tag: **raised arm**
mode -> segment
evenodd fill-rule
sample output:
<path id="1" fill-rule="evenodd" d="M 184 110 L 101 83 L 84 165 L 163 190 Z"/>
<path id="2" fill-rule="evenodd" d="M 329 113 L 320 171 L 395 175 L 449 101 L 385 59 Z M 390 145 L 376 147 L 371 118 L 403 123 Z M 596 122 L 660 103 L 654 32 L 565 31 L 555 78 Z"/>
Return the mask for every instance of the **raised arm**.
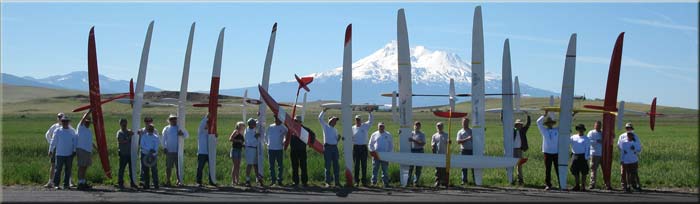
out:
<path id="1" fill-rule="evenodd" d="M 320 113 L 318 117 L 319 123 L 321 124 L 322 128 L 326 128 L 325 127 L 329 125 L 325 123 L 324 122 L 323 118 L 325 117 L 325 111 L 328 109 L 323 109 Z"/>
<path id="2" fill-rule="evenodd" d="M 539 117 L 536 122 L 537 126 L 540 131 L 541 134 L 544 138 L 546 130 L 546 129 L 543 124 L 543 123 L 545 116 L 546 115 L 543 115 Z"/>
<path id="3" fill-rule="evenodd" d="M 526 123 L 524 127 L 525 129 L 529 129 L 529 128 L 531 124 L 531 118 L 529 114 L 527 116 Z"/>
<path id="4" fill-rule="evenodd" d="M 367 114 L 369 115 L 368 117 L 368 121 L 364 123 L 367 124 L 368 126 L 372 126 L 374 120 L 373 113 L 371 111 Z"/>

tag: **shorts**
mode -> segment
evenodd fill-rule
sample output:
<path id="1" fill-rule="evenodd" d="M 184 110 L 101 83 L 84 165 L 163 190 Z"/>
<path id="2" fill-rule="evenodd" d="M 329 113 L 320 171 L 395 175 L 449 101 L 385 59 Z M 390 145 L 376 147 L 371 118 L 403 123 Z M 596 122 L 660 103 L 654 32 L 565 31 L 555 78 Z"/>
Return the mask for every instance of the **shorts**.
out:
<path id="1" fill-rule="evenodd" d="M 573 154 L 571 162 L 570 171 L 573 175 L 577 175 L 580 173 L 583 175 L 587 175 L 589 171 L 588 161 L 585 158 L 584 154 Z"/>
<path id="2" fill-rule="evenodd" d="M 178 158 L 178 153 L 176 152 L 170 152 L 166 153 L 166 168 L 168 169 L 173 168 L 174 165 L 177 164 Z"/>
<path id="3" fill-rule="evenodd" d="M 92 163 L 92 153 L 82 149 L 78 148 L 76 149 L 77 157 L 77 163 L 78 167 L 87 167 L 91 165 Z"/>
<path id="4" fill-rule="evenodd" d="M 252 165 L 257 164 L 257 148 L 247 147 L 245 149 L 245 156 L 246 162 L 248 165 Z"/>
<path id="5" fill-rule="evenodd" d="M 55 163 L 56 158 L 55 153 L 56 152 L 49 152 L 50 162 L 50 163 L 54 164 L 52 163 Z"/>
<path id="6" fill-rule="evenodd" d="M 514 158 L 523 158 L 523 152 L 521 148 L 514 148 L 513 155 Z"/>
<path id="7" fill-rule="evenodd" d="M 242 154 L 242 149 L 240 148 L 231 148 L 230 154 L 230 158 L 235 159 L 239 159 L 240 161 Z"/>

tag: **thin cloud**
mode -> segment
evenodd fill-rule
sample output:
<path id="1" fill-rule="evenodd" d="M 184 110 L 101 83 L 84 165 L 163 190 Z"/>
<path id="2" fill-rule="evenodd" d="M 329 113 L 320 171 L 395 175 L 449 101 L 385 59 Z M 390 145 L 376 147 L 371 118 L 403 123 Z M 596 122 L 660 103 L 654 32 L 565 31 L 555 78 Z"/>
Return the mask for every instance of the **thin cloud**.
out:
<path id="1" fill-rule="evenodd" d="M 662 65 L 645 62 L 634 58 L 626 57 L 622 61 L 622 66 L 643 68 L 648 70 L 653 71 L 671 78 L 682 79 L 686 81 L 693 81 L 696 79 L 690 76 L 697 76 L 696 69 L 667 65 Z M 576 58 L 577 62 L 587 63 L 592 64 L 596 64 L 609 65 L 611 59 L 602 57 L 582 56 L 577 56 Z M 680 73 L 678 72 L 684 72 L 687 74 Z"/>
<path id="2" fill-rule="evenodd" d="M 666 22 L 655 20 L 637 19 L 625 18 L 619 19 L 628 23 L 649 26 L 663 28 L 673 29 L 677 30 L 696 31 L 697 33 L 698 29 L 699 28 L 692 26 L 683 25 L 671 23 L 667 20 L 671 19 L 666 16 L 665 18 Z"/>
<path id="3" fill-rule="evenodd" d="M 503 37 L 518 40 L 532 41 L 537 42 L 554 44 L 563 45 L 567 45 L 567 40 L 562 40 L 547 38 L 531 36 L 513 34 L 493 33 L 487 32 L 484 34 L 488 36 Z"/>

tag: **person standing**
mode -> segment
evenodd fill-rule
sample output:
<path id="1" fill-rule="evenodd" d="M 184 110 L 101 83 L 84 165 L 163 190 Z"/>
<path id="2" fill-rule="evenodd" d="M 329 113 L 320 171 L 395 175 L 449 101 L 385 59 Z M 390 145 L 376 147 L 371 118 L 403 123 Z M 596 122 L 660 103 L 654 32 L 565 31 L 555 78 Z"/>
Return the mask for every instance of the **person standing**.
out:
<path id="1" fill-rule="evenodd" d="M 282 187 L 283 175 L 283 148 L 286 137 L 288 130 L 281 121 L 276 118 L 274 124 L 271 124 L 267 130 L 266 136 L 268 137 L 267 141 L 268 149 L 268 153 L 271 182 L 271 186 L 277 185 Z M 278 168 L 276 173 L 275 168 Z"/>
<path id="2" fill-rule="evenodd" d="M 392 136 L 389 132 L 385 131 L 385 126 L 383 122 L 378 123 L 378 130 L 371 135 L 369 143 L 369 152 L 393 152 L 393 141 Z M 371 179 L 372 185 L 377 185 L 378 175 L 378 171 L 381 167 L 382 173 L 383 188 L 390 188 L 389 181 L 388 168 L 389 162 L 380 160 L 373 158 L 373 168 L 372 175 Z"/>
<path id="3" fill-rule="evenodd" d="M 527 151 L 529 148 L 528 142 L 526 134 L 531 124 L 531 120 L 530 116 L 526 111 L 527 116 L 527 120 L 525 125 L 523 125 L 522 121 L 519 119 L 516 120 L 514 126 L 514 149 L 513 154 L 514 158 L 524 159 L 523 152 Z M 517 178 L 519 186 L 524 184 L 522 169 L 523 162 L 522 164 L 519 160 L 517 167 Z"/>
<path id="4" fill-rule="evenodd" d="M 421 123 L 418 121 L 414 121 L 414 130 L 412 131 L 412 135 L 409 140 L 411 147 L 411 153 L 424 153 L 424 148 L 426 141 L 425 134 L 421 130 Z M 408 176 L 409 176 L 408 181 L 410 181 L 412 176 L 416 175 L 413 180 L 413 185 L 417 187 L 420 186 L 420 179 L 422 168 L 421 166 L 410 166 Z"/>
<path id="5" fill-rule="evenodd" d="M 80 190 L 92 188 L 88 183 L 87 185 L 86 173 L 87 169 L 92 163 L 92 155 L 93 139 L 93 135 L 90 129 L 91 119 L 89 115 L 92 111 L 91 109 L 83 115 L 79 123 L 77 133 L 77 142 L 76 149 L 78 172 L 78 189 Z"/>
<path id="6" fill-rule="evenodd" d="M 133 164 L 131 162 L 131 143 L 132 137 L 134 133 L 129 129 L 127 129 L 128 122 L 126 118 L 121 118 L 119 121 L 120 128 L 117 132 L 118 148 L 119 161 L 118 180 L 118 187 L 123 190 L 124 186 L 124 182 L 123 178 L 126 165 L 129 165 L 129 168 L 131 168 Z M 130 184 L 130 188 L 139 188 L 135 183 L 134 176 L 129 170 Z"/>
<path id="7" fill-rule="evenodd" d="M 601 127 L 601 121 L 596 121 L 594 124 L 594 130 L 589 131 L 587 135 L 589 139 L 590 143 L 590 165 L 591 169 L 590 180 L 590 185 L 589 189 L 594 189 L 596 185 L 597 175 L 597 170 L 600 164 L 602 156 L 602 147 L 603 141 Z"/>
<path id="8" fill-rule="evenodd" d="M 339 156 L 337 145 L 340 138 L 336 129 L 335 130 L 335 126 L 339 118 L 333 116 L 329 118 L 327 123 L 323 121 L 327 108 L 323 108 L 325 109 L 319 114 L 318 120 L 321 125 L 323 130 L 324 140 L 324 152 L 325 174 L 325 186 L 326 188 L 330 187 L 330 183 L 333 179 L 335 182 L 335 186 L 340 188 L 339 175 L 339 166 L 338 162 Z M 331 165 L 334 168 L 331 175 Z"/>
<path id="9" fill-rule="evenodd" d="M 231 186 L 239 185 L 240 169 L 240 165 L 242 153 L 242 149 L 244 145 L 245 140 L 243 134 L 245 130 L 245 123 L 240 121 L 237 122 L 234 130 L 229 137 L 229 141 L 231 142 L 230 159 L 231 157 L 233 165 L 231 172 L 232 181 L 231 182 Z"/>
<path id="10" fill-rule="evenodd" d="M 290 144 L 291 147 L 290 152 L 290 156 L 292 168 L 292 176 L 293 184 L 296 188 L 299 184 L 300 178 L 301 176 L 301 182 L 303 187 L 307 187 L 308 178 L 307 169 L 307 159 L 306 148 L 307 144 L 297 137 L 293 135 Z M 295 121 L 299 123 L 309 134 L 309 141 L 312 141 L 315 137 L 315 133 L 310 129 L 302 124 L 301 115 L 295 116 Z M 301 173 L 301 175 L 298 174 Z"/>
<path id="11" fill-rule="evenodd" d="M 575 128 L 578 133 L 571 136 L 570 140 L 572 155 L 570 168 L 570 172 L 574 175 L 575 181 L 575 187 L 571 190 L 576 191 L 585 191 L 585 178 L 589 171 L 589 167 L 587 162 L 590 156 L 590 141 L 588 137 L 584 133 L 586 129 L 585 128 L 584 124 L 578 124 Z"/>
<path id="12" fill-rule="evenodd" d="M 50 168 L 49 175 L 49 180 L 45 186 L 44 184 L 44 187 L 49 188 L 53 188 L 54 184 L 53 180 L 55 168 L 55 149 L 51 149 L 50 146 L 51 141 L 53 138 L 55 130 L 59 129 L 62 127 L 61 123 L 61 119 L 64 115 L 64 113 L 60 112 L 57 115 L 56 123 L 52 124 L 49 128 L 45 134 L 45 138 L 49 147 Z"/>
<path id="13" fill-rule="evenodd" d="M 642 152 L 642 147 L 640 139 L 633 130 L 634 130 L 632 123 L 627 123 L 625 126 L 626 130 L 627 131 L 619 136 L 617 145 L 620 151 L 621 167 L 621 185 L 626 192 L 631 192 L 630 188 L 634 188 L 636 190 L 640 192 L 642 191 L 640 184 L 638 173 L 638 154 Z"/>
<path id="14" fill-rule="evenodd" d="M 470 122 L 469 118 L 462 118 L 462 128 L 458 132 L 456 138 L 457 143 L 460 144 L 461 155 L 473 155 L 473 146 L 472 129 L 468 127 Z M 468 169 L 464 168 L 462 171 L 462 186 L 468 183 Z M 472 177 L 474 177 L 474 171 L 472 168 Z"/>
<path id="15" fill-rule="evenodd" d="M 249 118 L 247 122 L 248 127 L 245 131 L 244 135 L 245 151 L 245 156 L 247 165 L 246 168 L 246 186 L 249 187 L 251 186 L 250 181 L 250 170 L 253 169 L 256 176 L 256 179 L 261 187 L 263 187 L 263 177 L 258 173 L 258 169 L 263 167 L 258 166 L 257 159 L 258 158 L 257 153 L 258 143 L 259 145 L 260 134 L 256 132 L 257 124 L 258 126 L 258 121 L 253 118 Z"/>
<path id="16" fill-rule="evenodd" d="M 159 189 L 159 184 L 157 162 L 157 151 L 159 147 L 160 141 L 159 137 L 155 131 L 154 125 L 150 124 L 146 126 L 146 131 L 141 133 L 140 143 L 141 153 L 141 164 L 142 174 L 144 178 L 144 189 L 149 189 L 152 182 L 155 189 Z M 151 173 L 153 178 L 151 181 Z"/>
<path id="17" fill-rule="evenodd" d="M 545 111 L 543 115 L 538 118 L 536 122 L 543 138 L 542 147 L 542 151 L 544 155 L 545 173 L 545 190 L 549 190 L 552 188 L 551 179 L 551 170 L 553 166 L 558 180 L 559 180 L 559 176 L 557 164 L 558 158 L 558 128 L 553 128 L 553 125 L 557 123 L 552 118 L 547 116 L 549 111 Z"/>
<path id="18" fill-rule="evenodd" d="M 177 170 L 179 139 L 178 137 L 185 135 L 180 129 L 177 124 L 177 116 L 171 113 L 168 118 L 169 125 L 165 126 L 162 132 L 162 137 L 161 139 L 163 148 L 166 155 L 166 179 L 165 186 L 171 186 L 171 176 L 172 168 L 176 166 L 176 172 L 177 186 L 183 186 L 183 181 L 180 180 L 179 173 Z"/>
<path id="19" fill-rule="evenodd" d="M 353 136 L 353 151 L 354 171 L 355 185 L 359 186 L 361 180 L 363 186 L 367 186 L 367 178 L 366 174 L 368 154 L 368 149 L 367 145 L 368 135 L 369 130 L 373 122 L 373 115 L 371 111 L 369 111 L 368 121 L 362 124 L 361 116 L 356 114 L 355 119 L 355 124 L 352 128 Z M 362 177 L 360 179 L 360 172 Z"/>
<path id="20" fill-rule="evenodd" d="M 208 130 L 208 112 L 202 119 L 199 125 L 198 130 L 198 155 L 197 159 L 198 161 L 196 177 L 196 181 L 197 187 L 203 187 L 202 183 L 202 179 L 203 173 L 202 173 L 205 163 L 209 163 L 209 154 L 208 141 L 209 137 Z M 207 173 L 209 180 L 209 185 L 216 186 L 211 177 L 208 170 Z"/>
<path id="21" fill-rule="evenodd" d="M 142 135 L 140 134 L 144 134 L 146 131 L 146 127 L 149 125 L 153 125 L 153 118 L 150 116 L 145 116 L 143 121 L 144 123 L 144 127 L 138 130 L 137 129 L 137 134 Z M 145 181 L 144 174 L 140 174 L 140 185 L 143 186 L 145 185 Z M 158 132 L 156 128 L 154 126 L 154 132 L 156 133 Z M 139 143 L 140 145 L 140 140 L 141 138 L 139 137 Z"/>
<path id="22" fill-rule="evenodd" d="M 55 169 L 53 177 L 53 184 L 57 190 L 59 188 L 60 180 L 60 176 L 63 169 L 65 169 L 63 189 L 70 189 L 69 183 L 70 181 L 70 176 L 72 172 L 72 162 L 75 151 L 77 144 L 77 135 L 74 129 L 70 125 L 70 119 L 64 115 L 61 119 L 61 128 L 54 130 L 52 139 L 50 143 L 50 149 L 54 150 L 53 154 L 55 155 Z M 49 152 L 49 156 L 53 153 Z"/>
<path id="23" fill-rule="evenodd" d="M 444 130 L 444 126 L 442 122 L 437 122 L 436 127 L 437 131 L 432 137 L 431 142 L 431 146 L 434 154 L 447 154 L 447 147 L 449 138 L 448 134 Z M 436 167 L 435 183 L 433 187 L 438 187 L 441 185 L 447 186 L 446 168 L 442 167 Z"/>

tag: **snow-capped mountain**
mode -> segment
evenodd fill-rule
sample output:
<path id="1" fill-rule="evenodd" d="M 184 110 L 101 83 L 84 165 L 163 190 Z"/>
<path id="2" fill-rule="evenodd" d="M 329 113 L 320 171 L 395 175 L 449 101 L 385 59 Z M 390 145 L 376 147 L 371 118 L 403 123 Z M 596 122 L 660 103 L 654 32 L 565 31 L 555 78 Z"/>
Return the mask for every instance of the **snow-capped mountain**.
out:
<path id="1" fill-rule="evenodd" d="M 471 93 L 471 66 L 456 54 L 438 50 L 431 50 L 423 46 L 411 47 L 412 80 L 413 84 L 412 90 L 414 94 L 422 93 L 427 94 L 447 94 L 449 87 L 449 79 L 453 78 L 458 93 Z M 398 90 L 397 46 L 394 40 L 370 55 L 353 63 L 353 104 L 365 103 L 384 104 L 391 103 L 391 98 L 381 97 L 380 94 Z M 325 72 L 313 73 L 305 76 L 314 76 L 314 81 L 308 87 L 312 90 L 308 95 L 308 101 L 323 100 L 339 100 L 341 92 L 342 67 L 338 67 Z M 279 101 L 294 101 L 294 93 L 298 84 L 294 81 L 278 83 L 270 84 L 269 91 Z M 501 93 L 501 75 L 486 72 L 485 77 L 486 93 Z M 414 106 L 434 105 L 447 103 L 447 98 L 422 97 L 413 99 Z M 521 93 L 533 96 L 547 96 L 556 94 L 550 91 L 534 88 L 521 82 Z M 245 89 L 249 89 L 249 97 L 258 98 L 257 87 L 220 90 L 222 94 L 233 95 L 242 95 Z M 461 101 L 468 100 L 464 97 Z"/>
<path id="2" fill-rule="evenodd" d="M 88 73 L 85 71 L 76 71 L 62 75 L 57 75 L 39 79 L 27 76 L 23 77 L 17 77 L 13 75 L 3 73 L 3 82 L 4 84 L 46 87 L 49 88 L 57 88 L 82 91 L 88 91 Z M 129 81 L 125 80 L 119 80 L 110 78 L 100 74 L 100 91 L 105 94 L 114 93 L 121 93 L 128 92 L 129 85 Z M 146 85 L 144 88 L 145 91 L 160 91 L 161 89 L 151 86 Z M 9 79 L 16 79 L 18 78 L 23 79 L 21 84 L 17 82 L 20 80 L 6 80 Z M 29 85 L 27 82 L 35 82 Z"/>

